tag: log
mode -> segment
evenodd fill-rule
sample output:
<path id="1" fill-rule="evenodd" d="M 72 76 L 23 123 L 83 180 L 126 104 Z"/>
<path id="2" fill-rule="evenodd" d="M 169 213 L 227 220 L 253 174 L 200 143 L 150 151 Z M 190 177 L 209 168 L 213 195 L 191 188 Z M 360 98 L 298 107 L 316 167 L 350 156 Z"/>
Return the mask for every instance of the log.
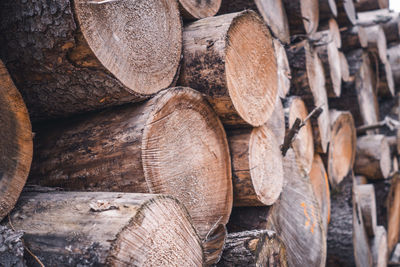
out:
<path id="1" fill-rule="evenodd" d="M 317 35 L 317 38 L 313 37 L 313 39 L 320 39 L 320 37 L 323 41 L 328 42 L 333 41 L 335 44 L 337 48 L 341 48 L 342 44 L 340 31 L 339 26 L 334 18 L 330 18 L 329 20 L 320 22 L 318 30 L 314 35 Z M 322 36 L 318 36 L 318 32 L 322 32 Z M 325 32 L 329 32 L 328 34 Z"/>
<path id="2" fill-rule="evenodd" d="M 286 129 L 285 124 L 285 116 L 283 107 L 281 99 L 277 97 L 275 106 L 274 111 L 269 119 L 265 125 L 266 128 L 272 131 L 274 135 L 279 146 L 284 143 L 285 133 Z"/>
<path id="3" fill-rule="evenodd" d="M 324 164 L 319 154 L 315 154 L 312 167 L 310 173 L 309 173 L 311 184 L 313 188 L 314 193 L 318 202 L 321 216 L 323 229 L 325 230 L 325 235 L 327 235 L 329 220 L 330 222 L 330 191 L 329 187 L 328 176 L 325 169 Z"/>
<path id="4" fill-rule="evenodd" d="M 300 166 L 304 171 L 308 173 L 311 169 L 314 156 L 314 147 L 313 134 L 312 127 L 310 121 L 307 121 L 305 126 L 300 129 L 294 140 L 292 144 L 292 148 L 295 154 Z M 292 127 L 297 117 L 303 121 L 308 115 L 307 109 L 304 103 L 300 97 L 292 96 L 285 99 L 284 104 L 285 119 L 287 131 Z"/>
<path id="5" fill-rule="evenodd" d="M 183 37 L 184 54 L 181 69 L 179 84 L 192 87 L 206 95 L 215 110 L 225 125 L 235 126 L 249 124 L 256 127 L 264 124 L 272 114 L 278 89 L 277 67 L 272 38 L 267 27 L 259 16 L 254 11 L 246 11 L 235 13 L 202 19 L 187 25 L 184 30 Z"/>
<path id="6" fill-rule="evenodd" d="M 387 43 L 398 42 L 400 41 L 400 18 L 399 13 L 391 11 L 387 9 L 383 9 L 379 10 L 367 12 L 358 13 L 358 17 L 357 24 L 365 26 L 372 26 L 377 24 L 381 25 L 385 34 L 387 41 Z"/>
<path id="7" fill-rule="evenodd" d="M 396 266 L 397 263 L 397 266 L 400 262 L 400 243 L 398 243 L 395 248 L 392 254 L 390 259 L 389 266 Z"/>
<path id="8" fill-rule="evenodd" d="M 232 162 L 232 171 L 234 206 L 253 206 L 272 205 L 278 198 L 282 190 L 284 177 L 282 163 L 282 155 L 276 138 L 273 132 L 265 126 L 254 128 L 235 129 L 227 132 L 229 146 Z"/>
<path id="9" fill-rule="evenodd" d="M 353 50 L 362 48 L 366 48 L 368 45 L 368 39 L 367 34 L 364 28 L 365 27 L 357 26 L 352 26 L 354 27 L 345 28 L 345 29 L 341 31 L 342 46 L 342 50 L 346 52 Z"/>
<path id="10" fill-rule="evenodd" d="M 369 55 L 371 56 L 371 60 L 373 67 L 373 69 L 375 72 L 376 81 L 375 82 L 377 90 L 379 96 L 388 98 L 396 96 L 395 95 L 395 87 L 392 69 L 389 61 L 386 61 L 384 64 L 373 55 Z"/>
<path id="11" fill-rule="evenodd" d="M 316 32 L 318 28 L 319 20 L 319 0 L 282 0 L 286 11 L 289 23 L 290 35 L 306 34 L 311 34 Z"/>
<path id="12" fill-rule="evenodd" d="M 357 191 L 353 189 L 354 180 L 354 176 L 351 171 L 335 189 L 331 196 L 331 221 L 328 229 L 327 244 L 328 249 L 327 262 L 327 266 L 372 266 L 373 263 L 372 256 L 364 226 L 360 209 Z"/>
<path id="13" fill-rule="evenodd" d="M 282 43 L 286 44 L 290 43 L 290 37 L 288 19 L 286 13 L 285 8 L 281 0 L 222 0 L 221 8 L 220 9 L 219 14 L 224 14 L 242 11 L 248 9 L 256 11 L 262 16 L 265 22 L 268 26 L 274 36 L 279 39 Z"/>
<path id="14" fill-rule="evenodd" d="M 221 123 L 201 94 L 191 89 L 178 87 L 163 91 L 147 102 L 117 108 L 59 123 L 50 123 L 39 126 L 35 140 L 36 150 L 30 179 L 30 183 L 82 191 L 108 191 L 169 194 L 174 196 L 186 206 L 202 240 L 216 223 L 227 224 L 232 204 L 232 184 L 229 150 L 225 133 Z"/>
<path id="15" fill-rule="evenodd" d="M 367 233 L 367 235 L 371 238 L 378 234 L 377 231 L 377 214 L 376 207 L 375 190 L 373 184 L 366 184 L 364 185 L 356 185 L 356 188 L 359 195 L 359 203 L 361 210 L 362 215 L 365 229 Z"/>
<path id="16" fill-rule="evenodd" d="M 330 42 L 315 46 L 316 50 L 320 58 L 323 65 L 325 76 L 325 84 L 327 92 L 328 97 L 339 97 L 341 93 L 341 85 L 342 81 L 341 72 L 341 64 L 339 52 L 338 48 L 334 42 Z"/>
<path id="17" fill-rule="evenodd" d="M 385 9 L 389 8 L 389 0 L 359 0 L 359 1 L 355 3 L 355 7 L 357 11 L 357 12 L 361 12 L 366 11 L 378 9 Z"/>
<path id="18" fill-rule="evenodd" d="M 236 266 L 280 266 L 284 267 L 288 266 L 287 261 L 286 250 L 282 242 L 275 232 L 266 230 L 255 230 L 251 231 L 246 231 L 235 233 L 229 233 L 221 261 L 216 265 L 225 267 Z"/>
<path id="19" fill-rule="evenodd" d="M 382 27 L 383 26 L 377 25 L 373 26 L 367 27 L 364 28 L 366 32 L 368 41 L 368 50 L 378 55 L 379 59 L 382 63 L 386 63 L 387 61 L 387 47 L 385 34 Z"/>
<path id="20" fill-rule="evenodd" d="M 400 44 L 396 44 L 394 45 L 389 47 L 387 51 L 388 57 L 388 59 L 390 63 L 393 75 L 395 86 L 398 87 L 400 86 Z"/>
<path id="21" fill-rule="evenodd" d="M 143 100 L 174 83 L 181 58 L 182 42 L 182 28 L 178 5 L 175 0 L 127 1 L 101 1 L 95 0 L 90 3 L 85 0 L 57 0 L 50 3 L 44 0 L 32 2 L 7 0 L 1 3 L 0 23 L 1 45 L 2 49 L 0 57 L 4 60 L 16 85 L 21 91 L 33 121 L 57 117 L 65 117 L 70 115 Z"/>
<path id="22" fill-rule="evenodd" d="M 279 97 L 283 98 L 287 97 L 286 96 L 289 92 L 291 84 L 291 71 L 290 67 L 285 48 L 284 47 L 279 40 L 275 39 L 273 43 L 274 45 L 277 62 L 278 80 L 278 93 Z"/>
<path id="23" fill-rule="evenodd" d="M 287 53 L 292 72 L 292 85 L 290 90 L 290 94 L 293 95 L 301 96 L 305 103 L 309 113 L 316 107 L 322 107 L 323 111 L 317 119 L 311 119 L 313 127 L 315 150 L 319 152 L 325 153 L 330 139 L 329 120 L 329 112 L 327 95 L 325 87 L 325 77 L 323 67 L 320 59 L 317 53 L 307 41 L 294 45 L 293 45 L 287 49 Z"/>
<path id="24" fill-rule="evenodd" d="M 28 112 L 24 102 L 19 92 L 15 86 L 4 64 L 0 60 L 0 124 L 2 128 L 0 132 L 0 221 L 12 210 L 26 182 L 31 165 L 33 150 L 31 125 Z"/>
<path id="25" fill-rule="evenodd" d="M 51 191 L 49 192 L 27 192 L 22 194 L 16 208 L 10 216 L 10 222 L 16 230 L 24 231 L 24 245 L 46 266 L 141 266 L 171 266 L 177 264 L 184 266 L 203 266 L 203 257 L 201 243 L 185 207 L 175 199 L 167 196 L 144 194 L 92 192 L 63 192 Z M 30 256 L 26 261 L 30 267 L 37 262 Z"/>
<path id="26" fill-rule="evenodd" d="M 180 7 L 181 13 L 184 19 L 192 20 L 195 19 L 199 19 L 207 17 L 214 16 L 218 11 L 220 7 L 221 3 L 222 0 L 179 0 Z"/>
<path id="27" fill-rule="evenodd" d="M 388 252 L 387 233 L 385 227 L 381 226 L 377 226 L 375 235 L 372 239 L 371 245 L 371 249 L 373 258 L 374 266 L 381 267 L 387 267 L 388 265 Z"/>
<path id="28" fill-rule="evenodd" d="M 350 74 L 348 62 L 346 57 L 344 53 L 340 51 L 339 51 L 341 74 L 343 83 L 344 82 L 350 82 Z"/>
<path id="29" fill-rule="evenodd" d="M 326 236 L 323 227 L 317 201 L 314 195 L 309 176 L 300 169 L 296 161 L 295 155 L 292 150 L 289 150 L 284 158 L 284 164 L 285 178 L 287 182 L 278 201 L 272 206 L 269 212 L 266 228 L 275 231 L 282 240 L 287 250 L 287 258 L 289 266 L 324 266 L 326 258 Z"/>
<path id="30" fill-rule="evenodd" d="M 338 14 L 336 19 L 340 27 L 355 25 L 356 23 L 356 18 L 357 16 L 353 0 L 336 0 Z"/>
<path id="31" fill-rule="evenodd" d="M 384 135 L 368 135 L 357 138 L 357 149 L 355 162 L 354 166 L 354 170 L 356 174 L 365 176 L 369 179 L 385 179 L 389 176 L 391 169 L 391 162 L 390 149 L 386 139 Z"/>
<path id="32" fill-rule="evenodd" d="M 23 240 L 22 238 L 24 233 L 21 231 L 15 231 L 10 228 L 6 226 L 0 226 L 0 241 L 1 239 L 0 246 L 0 266 L 11 266 L 26 267 L 26 263 L 24 257 L 24 251 Z"/>
<path id="33" fill-rule="evenodd" d="M 387 215 L 388 225 L 387 229 L 388 229 L 387 233 L 388 239 L 388 249 L 389 253 L 392 252 L 396 245 L 399 241 L 400 235 L 400 176 L 397 172 L 392 179 L 389 194 L 388 194 L 386 206 L 387 206 Z"/>
<path id="34" fill-rule="evenodd" d="M 212 266 L 220 261 L 222 255 L 223 249 L 225 246 L 226 241 L 228 233 L 227 232 L 226 226 L 223 224 L 218 224 L 215 228 L 215 229 L 210 230 L 209 234 L 206 237 L 202 244 L 203 244 L 203 249 L 205 262 L 205 266 Z"/>
<path id="35" fill-rule="evenodd" d="M 333 17 L 336 17 L 338 12 L 337 13 L 337 8 L 335 0 L 319 0 L 319 20 L 321 21 L 328 20 Z"/>
<path id="36" fill-rule="evenodd" d="M 332 110 L 330 111 L 331 125 L 331 140 L 327 156 L 327 165 L 329 181 L 332 187 L 336 187 L 348 174 L 350 170 L 352 170 L 354 164 L 356 153 L 356 144 L 357 140 L 356 131 L 353 118 L 350 112 L 342 111 Z"/>

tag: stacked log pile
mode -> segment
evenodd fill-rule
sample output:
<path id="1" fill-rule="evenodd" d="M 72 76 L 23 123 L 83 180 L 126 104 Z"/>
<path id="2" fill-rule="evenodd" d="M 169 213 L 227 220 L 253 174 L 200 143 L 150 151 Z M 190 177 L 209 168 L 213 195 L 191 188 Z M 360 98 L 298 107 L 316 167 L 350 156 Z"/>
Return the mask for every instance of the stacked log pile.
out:
<path id="1" fill-rule="evenodd" d="M 210 1 L 186 0 L 93 1 L 79 0 L 2 0 L 0 4 L 0 218 L 0 265 L 57 266 L 95 265 L 138 266 L 383 266 L 400 264 L 400 93 L 400 15 L 388 9 L 388 0 L 214 0 Z"/>

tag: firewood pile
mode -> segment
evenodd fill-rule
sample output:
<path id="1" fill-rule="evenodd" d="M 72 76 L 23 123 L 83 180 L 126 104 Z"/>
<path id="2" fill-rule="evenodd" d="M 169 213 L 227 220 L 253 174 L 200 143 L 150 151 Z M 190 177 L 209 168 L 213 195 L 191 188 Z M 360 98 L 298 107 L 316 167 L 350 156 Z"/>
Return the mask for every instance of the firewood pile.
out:
<path id="1" fill-rule="evenodd" d="M 0 6 L 0 195 L 0 266 L 360 266 L 400 266 L 400 102 L 400 15 L 388 9 L 388 0 L 37 0 L 1 0 Z"/>

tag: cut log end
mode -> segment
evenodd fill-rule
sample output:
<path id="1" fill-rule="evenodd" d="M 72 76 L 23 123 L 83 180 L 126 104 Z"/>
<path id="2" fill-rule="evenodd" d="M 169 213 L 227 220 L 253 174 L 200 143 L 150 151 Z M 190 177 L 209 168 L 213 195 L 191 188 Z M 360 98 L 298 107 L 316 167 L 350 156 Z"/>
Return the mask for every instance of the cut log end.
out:
<path id="1" fill-rule="evenodd" d="M 25 184 L 31 165 L 33 149 L 31 125 L 28 112 L 21 96 L 10 77 L 6 68 L 0 60 L 0 123 L 2 128 L 0 132 L 0 220 L 9 213 L 15 204 Z"/>
<path id="2" fill-rule="evenodd" d="M 372 243 L 371 248 L 373 257 L 374 265 L 374 266 L 379 267 L 384 267 L 388 266 L 388 258 L 389 254 L 388 251 L 387 234 L 386 230 L 384 226 L 377 226 L 375 235 L 372 239 Z"/>
<path id="3" fill-rule="evenodd" d="M 278 91 L 279 97 L 284 98 L 288 93 L 290 89 L 291 83 L 291 72 L 290 67 L 285 48 L 284 47 L 279 40 L 275 39 L 274 41 L 274 45 L 277 62 L 278 80 Z"/>
<path id="4" fill-rule="evenodd" d="M 273 111 L 275 104 L 276 95 L 278 92 L 278 87 L 277 66 L 274 48 L 271 36 L 263 21 L 253 12 L 243 12 L 234 19 L 228 31 L 227 37 L 229 41 L 229 45 L 226 50 L 226 60 L 225 64 L 226 72 L 227 85 L 232 102 L 237 112 L 245 121 L 254 126 L 260 126 L 265 123 Z"/>
<path id="5" fill-rule="evenodd" d="M 224 130 L 221 123 L 212 109 L 204 100 L 200 94 L 188 88 L 175 88 L 177 89 L 164 91 L 160 96 L 155 107 L 146 122 L 147 126 L 143 132 L 142 151 L 143 168 L 147 183 L 151 192 L 166 194 L 172 194 L 187 207 L 200 236 L 204 238 L 212 226 L 218 221 L 224 225 L 228 220 L 232 204 L 232 193 L 230 160 L 228 146 Z"/>
<path id="6" fill-rule="evenodd" d="M 303 17 L 303 22 L 306 33 L 311 33 L 316 32 L 318 27 L 319 21 L 319 5 L 317 0 L 302 0 L 300 4 L 301 6 L 301 13 Z"/>
<path id="7" fill-rule="evenodd" d="M 359 185 L 355 186 L 355 191 L 356 189 L 359 198 L 359 202 L 358 204 L 360 207 L 363 219 L 365 229 L 369 237 L 372 237 L 376 235 L 377 223 L 376 201 L 375 194 L 375 190 L 373 184 L 365 184 L 363 185 Z"/>
<path id="8" fill-rule="evenodd" d="M 357 21 L 356 20 L 357 16 L 356 11 L 353 0 L 338 0 L 338 21 L 339 25 L 343 26 L 348 25 L 355 25 Z"/>
<path id="9" fill-rule="evenodd" d="M 350 74 L 348 62 L 346 58 L 346 57 L 343 52 L 339 52 L 340 62 L 341 66 L 340 67 L 341 69 L 342 81 L 346 82 L 350 82 Z"/>
<path id="10" fill-rule="evenodd" d="M 182 9 L 182 16 L 186 19 L 199 19 L 207 17 L 214 16 L 218 11 L 221 5 L 222 0 L 210 0 L 212 1 L 206 0 L 179 0 L 180 5 Z"/>
<path id="11" fill-rule="evenodd" d="M 171 85 L 176 75 L 181 57 L 182 41 L 182 28 L 178 4 L 174 0 L 151 1 L 136 1 L 132 3 L 125 1 L 113 1 L 107 4 L 93 3 L 89 4 L 84 0 L 74 1 L 76 14 L 85 40 L 92 51 L 104 67 L 108 70 L 128 88 L 137 93 L 148 95 L 152 94 Z M 142 12 L 146 9 L 150 12 Z"/>

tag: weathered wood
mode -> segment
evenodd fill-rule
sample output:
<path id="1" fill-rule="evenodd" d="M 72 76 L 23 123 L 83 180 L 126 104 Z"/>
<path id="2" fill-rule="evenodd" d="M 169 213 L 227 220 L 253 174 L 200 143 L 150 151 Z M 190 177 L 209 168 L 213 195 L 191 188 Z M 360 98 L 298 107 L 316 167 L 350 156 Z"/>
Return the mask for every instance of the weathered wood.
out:
<path id="1" fill-rule="evenodd" d="M 354 5 L 354 1 L 352 0 L 336 0 L 338 14 L 336 19 L 340 27 L 347 26 L 355 25 L 356 23 L 356 16 L 357 18 L 356 11 Z"/>
<path id="2" fill-rule="evenodd" d="M 367 34 L 364 28 L 365 27 L 357 26 L 352 26 L 354 27 L 345 28 L 345 29 L 341 31 L 342 43 L 342 50 L 346 52 L 347 51 L 349 51 L 361 48 L 366 48 L 368 45 L 368 39 Z"/>
<path id="3" fill-rule="evenodd" d="M 275 232 L 266 230 L 255 230 L 251 231 L 247 231 L 229 234 L 227 240 L 221 260 L 217 266 L 224 266 L 228 267 L 233 266 L 269 266 L 284 267 L 288 266 L 286 252 L 284 245 Z"/>
<path id="4" fill-rule="evenodd" d="M 281 196 L 278 200 L 271 208 L 269 212 L 266 228 L 275 231 L 282 240 L 287 250 L 288 266 L 325 266 L 326 254 L 326 236 L 323 227 L 317 201 L 314 195 L 309 176 L 302 171 L 298 166 L 295 155 L 291 149 L 284 158 L 284 170 L 287 183 L 282 192 Z"/>
<path id="5" fill-rule="evenodd" d="M 290 35 L 304 34 L 311 34 L 317 31 L 319 22 L 319 0 L 282 0 L 286 11 L 289 23 Z"/>
<path id="6" fill-rule="evenodd" d="M 73 190 L 108 191 L 170 194 L 179 199 L 187 208 L 202 239 L 204 238 L 216 223 L 225 224 L 228 220 L 232 204 L 232 186 L 230 156 L 225 132 L 217 116 L 201 94 L 192 89 L 179 87 L 163 91 L 149 101 L 144 103 L 117 108 L 59 123 L 48 123 L 38 128 L 35 140 L 36 153 L 29 182 L 47 186 L 55 186 Z"/>
<path id="7" fill-rule="evenodd" d="M 85 0 L 54 0 L 51 4 L 45 0 L 33 2 L 6 0 L 0 3 L 1 57 L 9 69 L 12 77 L 24 98 L 33 120 L 39 120 L 51 117 L 65 117 L 69 115 L 142 100 L 174 83 L 181 58 L 182 42 L 182 28 L 178 5 L 176 0 L 124 1 L 93 1 L 89 3 Z"/>
<path id="8" fill-rule="evenodd" d="M 387 210 L 387 214 L 388 224 L 387 228 L 388 240 L 388 251 L 391 252 L 399 241 L 400 235 L 400 174 L 395 174 L 392 180 L 389 193 L 387 199 L 387 204 L 386 202 Z"/>
<path id="9" fill-rule="evenodd" d="M 398 88 L 400 85 L 400 44 L 396 44 L 394 45 L 389 47 L 387 51 L 388 55 L 388 59 L 390 63 L 394 80 L 395 86 L 396 87 Z"/>
<path id="10" fill-rule="evenodd" d="M 248 9 L 256 11 L 261 15 L 275 37 L 279 39 L 282 42 L 286 44 L 290 43 L 289 24 L 284 5 L 283 6 L 282 0 L 222 0 L 221 8 L 220 9 L 219 14 L 225 14 L 229 13 L 242 11 Z"/>
<path id="11" fill-rule="evenodd" d="M 350 80 L 350 74 L 348 62 L 346 57 L 344 53 L 339 51 L 340 62 L 341 66 L 341 71 L 342 81 L 347 82 L 351 81 Z"/>
<path id="12" fill-rule="evenodd" d="M 357 25 L 370 26 L 378 24 L 382 26 L 384 32 L 388 43 L 395 42 L 400 42 L 400 18 L 399 13 L 391 11 L 387 9 L 378 10 L 369 12 L 362 12 L 358 14 Z"/>
<path id="13" fill-rule="evenodd" d="M 311 169 L 312 164 L 314 156 L 314 147 L 313 134 L 312 127 L 310 121 L 307 121 L 305 126 L 301 128 L 294 140 L 292 144 L 292 148 L 295 154 L 301 168 L 303 169 L 308 173 Z M 296 119 L 299 118 L 303 121 L 308 115 L 307 109 L 304 103 L 300 97 L 293 96 L 285 99 L 284 102 L 285 122 L 287 131 L 292 127 Z"/>
<path id="14" fill-rule="evenodd" d="M 199 19 L 212 16 L 216 14 L 220 8 L 221 2 L 223 0 L 179 0 L 181 11 L 183 18 L 191 20 L 194 19 Z"/>
<path id="15" fill-rule="evenodd" d="M 385 9 L 389 8 L 389 0 L 357 0 L 359 1 L 355 3 L 355 7 L 358 13 L 359 12 L 372 10 L 379 9 Z"/>
<path id="16" fill-rule="evenodd" d="M 202 19 L 187 25 L 184 30 L 183 37 L 184 53 L 179 84 L 189 86 L 205 94 L 224 124 L 228 125 L 249 124 L 253 126 L 261 126 L 266 122 L 273 111 L 278 90 L 277 64 L 272 38 L 267 27 L 259 16 L 254 11 L 246 11 L 235 13 Z"/>
<path id="17" fill-rule="evenodd" d="M 388 144 L 384 135 L 368 135 L 357 138 L 357 149 L 355 162 L 354 166 L 354 170 L 356 174 L 365 176 L 369 179 L 383 179 L 388 178 L 391 170 L 391 162 L 390 149 Z"/>
<path id="18" fill-rule="evenodd" d="M 378 55 L 379 59 L 382 63 L 386 63 L 387 61 L 387 48 L 386 37 L 384 32 L 382 26 L 378 25 L 373 25 L 375 26 L 366 27 L 364 28 L 366 32 L 368 41 L 368 50 Z"/>
<path id="19" fill-rule="evenodd" d="M 375 233 L 375 235 L 372 239 L 371 242 L 371 248 L 374 264 L 374 266 L 379 267 L 387 267 L 388 265 L 388 252 L 387 233 L 385 227 L 381 226 L 377 226 Z"/>
<path id="20" fill-rule="evenodd" d="M 356 147 L 357 137 L 353 117 L 350 112 L 342 111 L 332 110 L 330 111 L 331 125 L 331 140 L 327 157 L 327 162 L 328 176 L 332 187 L 337 186 L 348 174 L 350 170 L 352 170 L 354 164 L 356 153 Z"/>
<path id="21" fill-rule="evenodd" d="M 337 15 L 337 8 L 335 0 L 319 0 L 319 20 L 321 21 L 328 20 L 332 17 L 336 17 Z"/>
<path id="22" fill-rule="evenodd" d="M 287 97 L 286 96 L 289 92 L 291 84 L 291 71 L 290 67 L 285 48 L 284 47 L 279 40 L 275 39 L 274 41 L 274 45 L 277 62 L 278 80 L 278 93 L 279 97 L 283 98 Z"/>
<path id="23" fill-rule="evenodd" d="M 325 87 L 325 77 L 323 67 L 320 59 L 316 51 L 311 47 L 309 43 L 305 41 L 295 45 L 293 45 L 287 49 L 287 53 L 292 72 L 292 82 L 290 92 L 291 95 L 301 96 L 305 103 L 309 113 L 316 107 L 322 107 L 323 111 L 321 115 L 316 119 L 311 119 L 313 127 L 315 147 L 316 151 L 325 153 L 330 139 L 329 118 L 329 112 L 327 95 Z"/>
<path id="24" fill-rule="evenodd" d="M 284 177 L 282 163 L 282 155 L 279 148 L 280 144 L 271 130 L 265 126 L 255 128 L 235 129 L 227 132 L 229 146 L 231 155 L 232 163 L 233 194 L 234 198 L 234 206 L 251 206 L 272 205 L 278 198 L 282 190 Z"/>
<path id="25" fill-rule="evenodd" d="M 224 224 L 220 224 L 216 225 L 215 229 L 210 230 L 206 237 L 202 242 L 205 261 L 205 265 L 207 266 L 211 266 L 219 262 L 221 258 L 222 254 L 226 241 L 227 235 L 228 235 L 226 227 Z"/>
<path id="26" fill-rule="evenodd" d="M 203 266 L 203 256 L 201 243 L 193 226 L 189 215 L 183 205 L 173 198 L 166 196 L 145 194 L 90 192 L 58 192 L 54 191 L 45 193 L 39 192 L 26 192 L 22 194 L 16 208 L 9 217 L 14 229 L 24 231 L 24 244 L 46 266 L 86 266 L 90 265 L 101 266 Z M 28 266 L 34 266 L 35 260 L 28 256 Z"/>
<path id="27" fill-rule="evenodd" d="M 328 176 L 325 169 L 324 164 L 319 154 L 315 154 L 311 170 L 309 174 L 311 183 L 314 191 L 314 193 L 319 205 L 322 222 L 323 228 L 325 232 L 325 235 L 327 235 L 329 220 L 330 222 L 330 191 L 329 187 Z"/>
<path id="28" fill-rule="evenodd" d="M 360 206 L 364 224 L 364 226 L 368 236 L 371 237 L 375 236 L 377 233 L 377 222 L 376 203 L 374 186 L 371 184 L 367 184 L 363 185 L 356 185 L 359 196 L 359 206 Z"/>
<path id="29" fill-rule="evenodd" d="M 28 112 L 24 102 L 19 92 L 15 86 L 4 64 L 0 60 L 0 123 L 1 127 L 0 134 L 0 221 L 9 213 L 14 206 L 25 184 L 31 165 L 33 151 L 32 142 L 33 137 Z"/>
<path id="30" fill-rule="evenodd" d="M 331 219 L 328 231 L 327 243 L 328 249 L 327 262 L 327 266 L 356 266 L 361 267 L 372 266 L 373 262 L 367 236 L 364 228 L 361 211 L 359 206 L 358 196 L 357 191 L 353 189 L 354 178 L 351 171 L 331 193 Z"/>

